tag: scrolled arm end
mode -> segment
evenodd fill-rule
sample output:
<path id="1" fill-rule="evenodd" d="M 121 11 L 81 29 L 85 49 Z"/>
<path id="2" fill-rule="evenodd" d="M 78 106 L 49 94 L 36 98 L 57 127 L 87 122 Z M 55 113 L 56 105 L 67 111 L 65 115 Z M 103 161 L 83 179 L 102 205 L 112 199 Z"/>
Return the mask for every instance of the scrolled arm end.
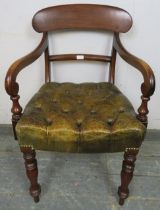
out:
<path id="1" fill-rule="evenodd" d="M 150 100 L 150 96 L 152 96 L 155 90 L 155 77 L 153 72 L 150 66 L 144 61 L 138 58 L 127 51 L 122 44 L 120 40 L 119 35 L 120 34 L 116 33 L 114 35 L 114 47 L 121 57 L 123 59 L 128 63 L 134 67 L 141 72 L 144 80 L 141 86 L 142 98 L 141 96 L 142 101 L 140 106 L 138 109 L 137 119 L 140 120 L 147 128 L 148 121 L 147 114 L 149 113 L 148 108 L 148 101 Z"/>
<path id="2" fill-rule="evenodd" d="M 8 71 L 8 72 L 5 79 L 5 89 L 8 94 L 8 95 L 12 96 L 16 96 L 18 94 L 19 90 L 19 85 L 16 81 L 14 74 L 10 74 L 10 71 Z"/>
<path id="3" fill-rule="evenodd" d="M 144 81 L 141 85 L 141 91 L 144 96 L 148 97 L 152 96 L 155 90 L 155 78 L 153 72 L 149 77 L 147 82 L 145 83 Z"/>
<path id="4" fill-rule="evenodd" d="M 143 84 L 142 82 L 141 90 L 144 97 L 149 97 L 154 93 L 155 87 L 155 79 L 154 74 L 150 66 L 144 61 L 133 55 L 126 50 L 122 44 L 120 40 L 119 35 L 120 34 L 116 33 L 114 35 L 114 47 L 119 54 L 121 58 L 125 60 L 126 62 L 134 67 L 139 71 L 141 72 L 144 80 Z"/>
<path id="5" fill-rule="evenodd" d="M 38 59 L 45 50 L 46 49 L 48 44 L 47 43 L 47 35 L 48 34 L 44 33 L 42 39 L 40 43 L 32 52 L 25 56 L 19 59 L 12 64 L 8 71 L 6 75 L 5 84 L 5 88 L 7 93 L 11 96 L 15 96 L 17 95 L 19 90 L 19 86 L 17 82 L 16 81 L 17 76 L 19 72 L 27 66 L 34 62 L 37 58 Z"/>
<path id="6" fill-rule="evenodd" d="M 16 130 L 15 130 L 17 122 L 18 122 L 21 117 L 22 113 L 22 108 L 19 103 L 19 98 L 20 98 L 18 94 L 19 90 L 19 86 L 16 80 L 18 73 L 24 68 L 32 63 L 41 56 L 41 55 L 45 50 L 47 47 L 47 35 L 48 34 L 44 33 L 41 41 L 37 48 L 27 55 L 14 62 L 9 69 L 6 75 L 5 82 L 5 88 L 7 93 L 9 94 L 12 101 L 13 102 L 11 110 L 12 114 L 12 122 L 14 135 L 15 139 L 17 139 Z"/>

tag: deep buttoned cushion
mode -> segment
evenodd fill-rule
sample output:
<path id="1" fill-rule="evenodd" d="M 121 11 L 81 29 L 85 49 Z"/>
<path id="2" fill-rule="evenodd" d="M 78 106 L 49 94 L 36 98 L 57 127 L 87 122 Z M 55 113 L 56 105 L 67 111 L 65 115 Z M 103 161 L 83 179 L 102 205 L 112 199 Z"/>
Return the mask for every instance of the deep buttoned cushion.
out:
<path id="1" fill-rule="evenodd" d="M 31 146 L 36 149 L 41 150 L 47 150 L 67 152 L 115 152 L 122 151 L 126 148 L 130 148 L 132 147 L 136 148 L 140 146 L 144 137 L 146 129 L 144 125 L 136 119 L 136 115 L 132 106 L 128 100 L 119 90 L 119 89 L 112 84 L 108 83 L 84 83 L 80 84 L 68 83 L 47 83 L 35 94 L 26 107 L 22 116 L 16 127 L 17 134 L 20 146 Z"/>

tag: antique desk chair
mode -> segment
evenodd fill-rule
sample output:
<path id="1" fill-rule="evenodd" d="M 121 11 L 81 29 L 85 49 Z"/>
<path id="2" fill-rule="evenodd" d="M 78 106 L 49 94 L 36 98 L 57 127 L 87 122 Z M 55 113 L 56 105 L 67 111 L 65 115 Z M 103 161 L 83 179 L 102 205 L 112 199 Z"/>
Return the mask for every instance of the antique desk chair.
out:
<path id="1" fill-rule="evenodd" d="M 144 138 L 146 132 L 148 111 L 147 104 L 155 88 L 155 82 L 154 75 L 150 67 L 145 62 L 129 53 L 123 46 L 119 37 L 120 32 L 125 33 L 132 27 L 132 19 L 129 13 L 122 9 L 116 7 L 100 5 L 78 4 L 73 4 L 46 8 L 36 13 L 33 18 L 33 28 L 38 32 L 43 33 L 42 39 L 37 48 L 27 55 L 14 62 L 9 69 L 6 76 L 5 84 L 6 90 L 13 102 L 12 110 L 12 122 L 15 139 L 18 139 L 19 144 L 24 156 L 26 172 L 31 184 L 30 189 L 30 193 L 33 197 L 35 202 L 38 202 L 41 188 L 37 181 L 38 175 L 38 171 L 35 150 L 48 150 L 61 152 L 86 153 L 124 152 L 124 157 L 121 174 L 121 184 L 118 189 L 119 201 L 120 205 L 123 205 L 124 201 L 128 196 L 129 192 L 128 186 L 132 178 L 137 154 Z M 73 54 L 49 55 L 47 34 L 51 31 L 64 29 L 81 30 L 100 30 L 113 32 L 113 45 L 111 55 Z M 108 62 L 110 65 L 108 82 L 75 84 L 70 82 L 62 83 L 51 82 L 50 63 L 56 61 L 78 60 L 79 58 L 87 61 Z M 142 100 L 137 115 L 129 101 L 114 84 L 115 76 L 116 53 L 128 63 L 142 73 L 143 81 L 141 86 L 142 96 Z M 29 102 L 22 113 L 22 109 L 19 103 L 19 86 L 16 80 L 17 76 L 20 71 L 40 57 L 43 52 L 45 56 L 45 83 Z"/>

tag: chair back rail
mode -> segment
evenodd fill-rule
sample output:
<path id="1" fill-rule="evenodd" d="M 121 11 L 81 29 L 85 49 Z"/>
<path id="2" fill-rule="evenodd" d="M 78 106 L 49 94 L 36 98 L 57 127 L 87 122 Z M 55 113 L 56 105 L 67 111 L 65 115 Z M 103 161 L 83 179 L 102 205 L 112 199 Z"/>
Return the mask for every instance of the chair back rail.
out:
<path id="1" fill-rule="evenodd" d="M 38 32 L 47 32 L 55 30 L 74 29 L 103 30 L 107 30 L 115 32 L 126 32 L 131 28 L 132 24 L 132 19 L 129 13 L 126 11 L 122 9 L 115 7 L 102 5 L 88 4 L 70 4 L 68 5 L 64 5 L 51 7 L 43 9 L 37 12 L 34 16 L 32 22 L 33 28 Z"/>
<path id="2" fill-rule="evenodd" d="M 98 55 L 86 54 L 61 54 L 57 55 L 53 55 L 49 56 L 49 61 L 62 61 L 77 60 L 95 61 L 104 62 L 111 62 L 111 56 Z"/>
<path id="3" fill-rule="evenodd" d="M 120 32 L 127 32 L 131 28 L 132 24 L 132 18 L 128 12 L 120 8 L 111 6 L 104 5 L 88 4 L 67 4 L 69 5 L 64 5 L 49 7 L 41 10 L 36 13 L 33 18 L 32 23 L 34 29 L 38 32 L 42 32 L 44 33 L 56 30 L 64 30 L 68 29 L 77 30 L 102 30 L 115 32 L 119 33 Z M 51 80 L 50 75 L 50 67 L 49 63 L 53 61 L 83 60 L 89 61 L 110 62 L 109 75 L 109 82 L 114 83 L 116 54 L 115 50 L 113 48 L 111 56 L 100 55 L 84 54 L 72 54 L 52 55 L 48 55 L 48 49 L 45 53 L 45 81 L 47 82 Z"/>

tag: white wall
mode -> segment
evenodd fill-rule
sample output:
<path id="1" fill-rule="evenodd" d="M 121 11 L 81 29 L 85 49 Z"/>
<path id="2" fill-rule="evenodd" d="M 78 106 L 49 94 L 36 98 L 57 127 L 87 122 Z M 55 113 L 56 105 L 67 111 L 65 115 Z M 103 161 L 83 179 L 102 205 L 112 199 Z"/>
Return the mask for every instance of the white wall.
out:
<path id="1" fill-rule="evenodd" d="M 16 59 L 24 55 L 34 48 L 39 42 L 41 35 L 33 31 L 31 24 L 31 19 L 35 12 L 40 9 L 52 5 L 72 3 L 93 3 L 115 5 L 127 10 L 132 15 L 134 23 L 132 29 L 127 33 L 122 35 L 122 40 L 127 49 L 134 54 L 147 61 L 153 69 L 156 77 L 157 84 L 155 93 L 149 104 L 149 108 L 150 112 L 149 117 L 149 128 L 153 128 L 160 129 L 160 74 L 160 43 L 159 39 L 160 35 L 160 29 L 159 25 L 160 15 L 159 11 L 160 5 L 160 1 L 158 0 L 103 0 L 90 0 L 86 1 L 74 0 L 41 0 L 37 1 L 29 0 L 16 0 L 12 1 L 8 0 L 1 0 L 0 15 L 1 13 L 0 24 L 0 96 L 0 124 L 10 123 L 11 114 L 10 113 L 11 103 L 4 89 L 4 80 L 6 72 L 11 63 Z M 51 46 L 51 48 L 55 53 L 66 52 L 77 52 L 104 53 L 108 51 L 110 45 L 109 45 L 104 33 L 100 34 L 95 32 L 93 36 L 88 32 L 85 34 L 81 32 L 79 36 L 76 32 L 74 39 L 72 33 L 67 33 L 65 39 L 63 33 L 56 35 L 50 45 L 55 47 L 54 51 Z M 54 79 L 57 81 L 72 81 L 76 82 L 87 81 L 103 81 L 106 77 L 105 71 L 107 67 L 101 64 L 86 64 L 86 66 L 82 63 L 68 63 L 65 71 L 63 62 L 62 64 L 53 65 L 54 75 Z M 128 97 L 134 105 L 135 109 L 140 105 L 140 85 L 142 81 L 142 78 L 139 72 L 135 70 L 118 57 L 116 75 L 116 84 Z M 30 98 L 44 82 L 44 67 L 43 58 L 41 58 L 32 65 L 26 68 L 18 77 L 18 81 L 20 85 L 21 104 L 24 106 Z M 80 40 L 83 40 L 83 46 Z M 87 65 L 87 72 L 85 68 Z"/>

